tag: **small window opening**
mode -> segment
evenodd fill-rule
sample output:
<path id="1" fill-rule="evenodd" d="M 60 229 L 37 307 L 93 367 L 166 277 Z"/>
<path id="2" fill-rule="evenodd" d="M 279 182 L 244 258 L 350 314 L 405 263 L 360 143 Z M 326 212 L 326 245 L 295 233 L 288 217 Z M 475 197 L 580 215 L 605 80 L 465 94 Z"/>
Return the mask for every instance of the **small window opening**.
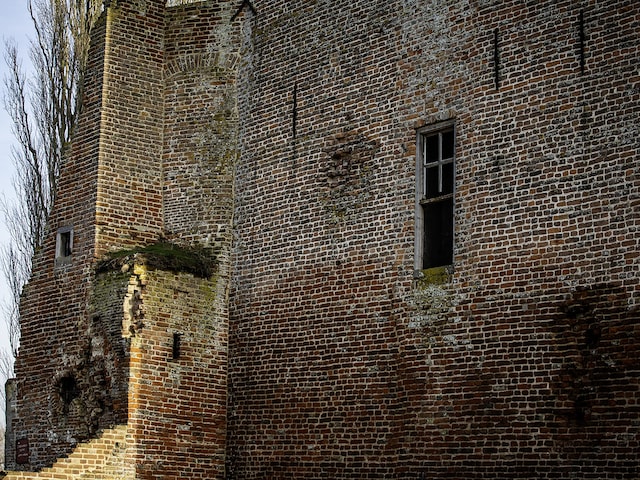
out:
<path id="1" fill-rule="evenodd" d="M 58 265 L 70 263 L 73 249 L 73 227 L 63 227 L 58 230 L 56 241 L 56 253 L 55 257 L 56 261 L 56 265 Z"/>
<path id="2" fill-rule="evenodd" d="M 60 379 L 59 384 L 59 393 L 62 400 L 65 406 L 69 406 L 72 401 L 79 396 L 79 392 L 75 378 L 71 376 L 67 376 Z"/>
<path id="3" fill-rule="evenodd" d="M 179 333 L 174 333 L 173 336 L 172 357 L 173 360 L 177 360 L 180 359 L 181 353 L 181 339 L 182 335 Z"/>
<path id="4" fill-rule="evenodd" d="M 415 269 L 420 270 L 453 265 L 455 161 L 455 143 L 454 126 L 451 121 L 444 124 L 419 131 L 417 140 L 416 201 L 416 250 Z"/>

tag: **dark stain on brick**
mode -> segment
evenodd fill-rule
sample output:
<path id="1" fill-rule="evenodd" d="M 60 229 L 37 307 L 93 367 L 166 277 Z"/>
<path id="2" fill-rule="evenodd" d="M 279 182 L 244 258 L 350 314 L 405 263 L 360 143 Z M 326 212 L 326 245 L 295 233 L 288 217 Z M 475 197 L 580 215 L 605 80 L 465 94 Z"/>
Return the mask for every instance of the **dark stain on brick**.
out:
<path id="1" fill-rule="evenodd" d="M 625 386 L 640 362 L 636 342 L 629 340 L 639 335 L 638 310 L 629 308 L 626 292 L 619 285 L 600 284 L 576 290 L 560 307 L 561 313 L 555 325 L 556 343 L 562 365 L 558 373 L 557 395 L 565 406 L 556 413 L 566 420 L 566 425 L 583 428 L 592 427 L 584 433 L 590 435 L 609 418 L 619 418 L 627 415 L 624 408 L 626 401 L 620 393 L 626 390 Z"/>

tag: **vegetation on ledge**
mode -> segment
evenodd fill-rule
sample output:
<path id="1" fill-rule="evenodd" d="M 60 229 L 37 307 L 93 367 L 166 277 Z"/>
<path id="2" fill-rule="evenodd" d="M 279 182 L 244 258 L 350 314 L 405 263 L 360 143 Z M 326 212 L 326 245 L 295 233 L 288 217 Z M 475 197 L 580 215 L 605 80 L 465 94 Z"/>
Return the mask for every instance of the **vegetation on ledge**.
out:
<path id="1" fill-rule="evenodd" d="M 127 269 L 134 264 L 142 264 L 152 268 L 180 273 L 189 273 L 201 278 L 210 278 L 215 272 L 218 263 L 217 259 L 218 249 L 199 246 L 184 246 L 165 241 L 160 241 L 156 243 L 131 249 L 121 250 L 108 253 L 102 260 L 98 261 L 96 268 L 96 273 Z"/>
<path id="2" fill-rule="evenodd" d="M 419 288 L 425 288 L 431 285 L 441 285 L 450 283 L 452 272 L 452 266 L 442 266 L 440 267 L 434 267 L 427 269 L 421 270 L 417 279 L 417 284 Z"/>

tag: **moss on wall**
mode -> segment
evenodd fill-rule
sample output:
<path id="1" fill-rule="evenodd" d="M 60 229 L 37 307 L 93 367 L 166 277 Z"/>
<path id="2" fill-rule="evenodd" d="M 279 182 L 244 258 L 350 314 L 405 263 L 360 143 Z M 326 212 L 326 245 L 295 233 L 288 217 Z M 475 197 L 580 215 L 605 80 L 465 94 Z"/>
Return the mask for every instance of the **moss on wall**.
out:
<path id="1" fill-rule="evenodd" d="M 211 248 L 191 245 L 184 246 L 164 241 L 160 241 L 153 244 L 141 247 L 110 252 L 106 257 L 98 262 L 96 269 L 97 273 L 120 269 L 126 271 L 134 264 L 144 264 L 148 267 L 179 273 L 189 273 L 201 278 L 209 278 L 214 274 L 218 263 L 217 258 L 218 250 Z"/>

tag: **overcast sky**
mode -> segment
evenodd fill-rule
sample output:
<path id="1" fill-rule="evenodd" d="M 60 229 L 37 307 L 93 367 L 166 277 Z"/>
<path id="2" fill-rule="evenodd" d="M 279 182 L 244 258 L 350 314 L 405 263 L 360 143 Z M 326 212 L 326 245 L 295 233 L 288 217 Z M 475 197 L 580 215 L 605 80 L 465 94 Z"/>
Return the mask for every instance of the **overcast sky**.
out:
<path id="1" fill-rule="evenodd" d="M 29 67 L 28 54 L 28 46 L 32 31 L 31 22 L 27 9 L 26 0 L 0 0 L 1 9 L 0 18 L 0 34 L 2 41 L 0 63 L 0 76 L 2 83 L 0 90 L 3 98 L 5 93 L 4 80 L 8 73 L 7 65 L 4 60 L 5 44 L 7 40 L 12 40 L 17 43 L 21 50 L 21 55 L 23 59 L 23 65 L 25 69 Z M 0 192 L 5 197 L 14 195 L 11 183 L 14 169 L 10 154 L 10 147 L 14 141 L 11 131 L 11 123 L 2 102 L 0 112 Z M 8 335 L 4 318 L 0 318 L 0 348 L 9 349 Z M 3 245 L 7 243 L 8 239 L 4 225 L 3 217 L 0 221 L 0 241 Z M 7 290 L 3 275 L 0 274 L 0 295 L 3 300 L 7 297 Z M 0 379 L 0 385 L 4 388 L 4 379 Z"/>

